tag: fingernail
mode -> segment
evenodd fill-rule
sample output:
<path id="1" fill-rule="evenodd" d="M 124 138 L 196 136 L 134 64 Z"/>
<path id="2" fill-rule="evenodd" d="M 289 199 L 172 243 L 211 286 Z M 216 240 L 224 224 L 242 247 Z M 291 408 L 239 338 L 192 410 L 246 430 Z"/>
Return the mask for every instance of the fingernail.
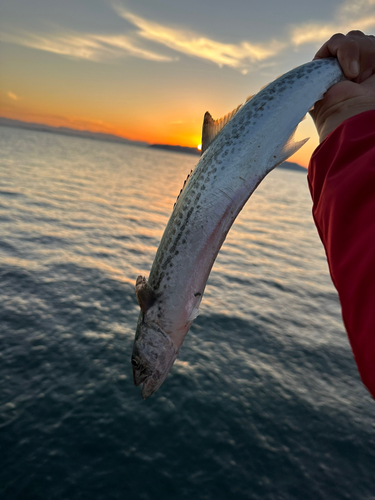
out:
<path id="1" fill-rule="evenodd" d="M 358 75 L 359 71 L 359 64 L 357 60 L 353 60 L 350 64 L 350 72 L 355 75 Z"/>

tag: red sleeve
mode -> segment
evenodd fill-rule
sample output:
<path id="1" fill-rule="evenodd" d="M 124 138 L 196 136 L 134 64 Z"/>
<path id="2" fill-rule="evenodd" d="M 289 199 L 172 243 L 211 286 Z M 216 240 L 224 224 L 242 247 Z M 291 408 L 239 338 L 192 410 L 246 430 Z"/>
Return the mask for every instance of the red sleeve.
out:
<path id="1" fill-rule="evenodd" d="M 308 180 L 313 202 L 313 216 L 321 239 L 325 248 L 332 280 L 338 292 L 341 304 L 343 319 L 362 380 L 375 399 L 375 111 L 369 111 L 348 119 L 326 138 L 324 142 L 313 152 L 308 171 Z"/>

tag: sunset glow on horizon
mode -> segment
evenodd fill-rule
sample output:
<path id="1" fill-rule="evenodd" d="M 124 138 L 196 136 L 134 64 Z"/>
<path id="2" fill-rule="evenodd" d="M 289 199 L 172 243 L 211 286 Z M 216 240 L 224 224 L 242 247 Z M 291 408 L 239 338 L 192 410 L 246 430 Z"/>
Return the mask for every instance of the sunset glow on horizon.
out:
<path id="1" fill-rule="evenodd" d="M 204 113 L 209 110 L 214 118 L 220 118 L 245 101 L 247 97 L 283 73 L 312 59 L 316 51 L 327 38 L 336 32 L 358 29 L 368 32 L 375 29 L 375 6 L 372 0 L 347 1 L 337 0 L 329 3 L 318 0 L 313 6 L 307 1 L 299 2 L 296 10 L 294 0 L 289 0 L 280 5 L 267 0 L 248 6 L 237 0 L 229 4 L 221 1 L 215 3 L 215 19 L 211 15 L 213 0 L 206 4 L 193 0 L 187 11 L 185 2 L 162 0 L 156 4 L 148 0 L 140 4 L 134 0 L 111 2 L 104 0 L 83 1 L 78 4 L 71 0 L 62 4 L 56 0 L 9 0 L 2 9 L 0 24 L 1 61 L 0 88 L 0 116 L 11 119 L 116 135 L 130 140 L 195 147 L 201 142 L 201 130 Z M 302 123 L 295 140 L 311 137 L 307 145 L 290 159 L 305 166 L 318 143 L 315 129 L 310 118 Z"/>

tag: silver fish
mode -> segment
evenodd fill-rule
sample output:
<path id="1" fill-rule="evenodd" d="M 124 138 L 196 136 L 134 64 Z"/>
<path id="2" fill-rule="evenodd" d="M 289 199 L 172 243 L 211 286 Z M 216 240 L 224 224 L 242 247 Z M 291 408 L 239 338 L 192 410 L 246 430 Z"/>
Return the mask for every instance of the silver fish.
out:
<path id="1" fill-rule="evenodd" d="M 217 255 L 235 219 L 250 196 L 265 176 L 275 167 L 284 161 L 300 148 L 308 139 L 296 143 L 292 140 L 296 127 L 316 101 L 333 85 L 344 78 L 337 60 L 332 58 L 313 61 L 296 68 L 277 79 L 222 120 L 214 121 L 209 113 L 205 114 L 202 143 L 203 153 L 196 167 L 186 181 L 177 200 L 158 249 L 148 280 L 140 275 L 136 280 L 136 294 L 141 310 L 139 317 L 131 361 L 135 385 L 143 384 L 142 395 L 145 400 L 156 391 L 165 379 L 177 356 L 186 334 L 197 315 L 208 277 Z"/>

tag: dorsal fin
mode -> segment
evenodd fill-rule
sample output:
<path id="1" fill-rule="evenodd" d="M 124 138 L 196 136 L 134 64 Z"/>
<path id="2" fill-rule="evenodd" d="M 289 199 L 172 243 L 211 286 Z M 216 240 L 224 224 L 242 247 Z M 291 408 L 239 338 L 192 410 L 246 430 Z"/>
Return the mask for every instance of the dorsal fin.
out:
<path id="1" fill-rule="evenodd" d="M 212 117 L 210 113 L 207 111 L 204 116 L 203 124 L 202 129 L 201 152 L 203 155 L 203 152 L 207 149 L 208 145 L 212 142 L 214 135 L 214 126 L 215 122 Z"/>
<path id="2" fill-rule="evenodd" d="M 184 182 L 183 186 L 180 191 L 176 199 L 176 203 L 175 201 L 173 208 L 174 209 L 176 205 L 181 194 L 185 188 L 186 185 L 193 171 L 192 169 L 189 174 L 187 176 Z"/>
<path id="3" fill-rule="evenodd" d="M 146 278 L 142 276 L 138 276 L 136 282 L 135 288 L 137 300 L 141 309 L 141 311 L 145 314 L 150 307 L 152 306 L 156 299 L 156 295 L 154 291 L 148 283 Z"/>
<path id="4" fill-rule="evenodd" d="M 223 117 L 217 120 L 214 120 L 209 112 L 206 112 L 204 116 L 202 131 L 202 146 L 201 150 L 202 154 L 206 151 L 208 147 L 214 139 L 224 127 L 233 117 L 243 105 L 240 105 L 232 111 Z M 252 96 L 247 99 L 251 99 Z"/>

